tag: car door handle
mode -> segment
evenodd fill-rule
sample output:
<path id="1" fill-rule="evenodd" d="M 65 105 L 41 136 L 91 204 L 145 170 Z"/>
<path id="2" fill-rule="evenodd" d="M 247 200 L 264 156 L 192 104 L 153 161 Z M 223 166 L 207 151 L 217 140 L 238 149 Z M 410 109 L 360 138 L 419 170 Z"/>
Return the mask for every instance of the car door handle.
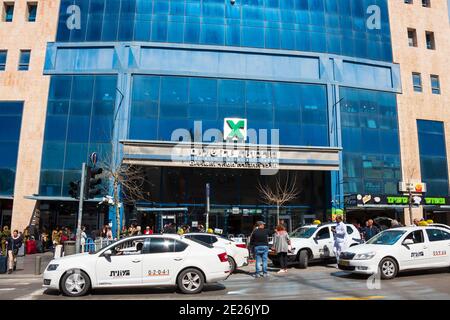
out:
<path id="1" fill-rule="evenodd" d="M 181 261 L 184 259 L 182 258 L 174 258 L 175 261 Z"/>
<path id="2" fill-rule="evenodd" d="M 426 246 L 424 246 L 423 249 L 428 249 L 428 247 Z"/>
<path id="3" fill-rule="evenodd" d="M 132 260 L 133 263 L 137 263 L 141 262 L 141 260 Z"/>

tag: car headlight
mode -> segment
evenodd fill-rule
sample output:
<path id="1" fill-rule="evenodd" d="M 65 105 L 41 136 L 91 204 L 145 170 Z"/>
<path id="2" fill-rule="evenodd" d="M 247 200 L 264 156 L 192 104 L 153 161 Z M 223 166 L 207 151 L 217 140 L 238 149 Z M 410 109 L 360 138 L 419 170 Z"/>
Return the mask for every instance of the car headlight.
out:
<path id="1" fill-rule="evenodd" d="M 59 265 L 57 264 L 51 264 L 47 267 L 47 271 L 55 271 Z"/>
<path id="2" fill-rule="evenodd" d="M 354 260 L 367 260 L 372 259 L 375 255 L 376 253 L 374 252 L 371 252 L 367 253 L 357 254 L 354 258 Z"/>

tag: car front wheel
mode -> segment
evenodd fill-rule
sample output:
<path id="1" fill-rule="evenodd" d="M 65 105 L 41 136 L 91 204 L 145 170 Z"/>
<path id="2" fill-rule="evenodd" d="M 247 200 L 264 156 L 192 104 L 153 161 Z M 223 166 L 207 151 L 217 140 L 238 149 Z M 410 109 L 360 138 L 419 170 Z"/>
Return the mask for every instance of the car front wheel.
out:
<path id="1" fill-rule="evenodd" d="M 72 297 L 79 297 L 84 295 L 88 292 L 91 287 L 91 283 L 89 278 L 87 274 L 80 270 L 70 270 L 62 277 L 61 284 L 61 289 L 64 295 Z"/>
<path id="2" fill-rule="evenodd" d="M 389 280 L 395 278 L 398 272 L 398 268 L 397 264 L 393 259 L 388 257 L 389 258 L 385 258 L 380 262 L 379 266 L 379 270 L 382 279 Z"/>
<path id="3" fill-rule="evenodd" d="M 203 274 L 198 270 L 193 268 L 189 268 L 180 273 L 178 277 L 177 282 L 178 286 L 182 293 L 189 294 L 193 294 L 200 293 L 202 290 L 205 282 Z"/>

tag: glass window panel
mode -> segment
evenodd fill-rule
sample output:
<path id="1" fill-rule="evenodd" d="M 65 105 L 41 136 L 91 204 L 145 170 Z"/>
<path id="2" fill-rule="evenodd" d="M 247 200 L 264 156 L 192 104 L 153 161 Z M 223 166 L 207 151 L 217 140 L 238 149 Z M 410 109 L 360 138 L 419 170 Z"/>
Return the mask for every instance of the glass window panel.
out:
<path id="1" fill-rule="evenodd" d="M 43 148 L 42 165 L 42 169 L 63 169 L 64 161 L 65 143 L 62 142 L 58 143 L 50 142 L 46 142 Z"/>

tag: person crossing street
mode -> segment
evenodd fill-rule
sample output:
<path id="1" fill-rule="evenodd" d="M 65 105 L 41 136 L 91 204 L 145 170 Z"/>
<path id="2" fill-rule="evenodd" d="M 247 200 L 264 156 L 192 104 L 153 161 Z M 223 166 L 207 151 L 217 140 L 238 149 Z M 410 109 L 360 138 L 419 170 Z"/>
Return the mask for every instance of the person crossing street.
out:
<path id="1" fill-rule="evenodd" d="M 339 263 L 339 257 L 342 251 L 343 253 L 347 248 L 347 232 L 346 225 L 344 224 L 342 216 L 337 216 L 336 219 L 337 224 L 335 228 L 333 229 L 334 237 L 334 243 L 333 250 L 338 263 Z"/>
<path id="2" fill-rule="evenodd" d="M 281 268 L 278 272 L 279 273 L 285 273 L 288 271 L 287 268 L 287 256 L 289 249 L 290 241 L 289 236 L 284 225 L 283 224 L 279 224 L 276 228 L 276 232 L 274 236 L 273 245 L 273 249 L 276 253 L 279 259 Z"/>
<path id="3" fill-rule="evenodd" d="M 258 228 L 254 231 L 251 237 L 250 244 L 254 248 L 254 252 L 256 260 L 255 273 L 255 277 L 258 278 L 262 276 L 267 278 L 268 274 L 267 268 L 268 264 L 269 240 L 268 242 L 269 235 L 269 231 L 265 227 L 265 223 L 262 221 L 258 221 L 256 224 Z M 262 264 L 262 273 L 261 275 L 260 264 Z"/>
<path id="4" fill-rule="evenodd" d="M 18 230 L 14 230 L 12 235 L 7 239 L 7 243 L 8 263 L 8 274 L 10 274 L 14 271 L 16 270 L 17 257 L 19 249 L 22 245 L 22 237 L 19 235 Z"/>

